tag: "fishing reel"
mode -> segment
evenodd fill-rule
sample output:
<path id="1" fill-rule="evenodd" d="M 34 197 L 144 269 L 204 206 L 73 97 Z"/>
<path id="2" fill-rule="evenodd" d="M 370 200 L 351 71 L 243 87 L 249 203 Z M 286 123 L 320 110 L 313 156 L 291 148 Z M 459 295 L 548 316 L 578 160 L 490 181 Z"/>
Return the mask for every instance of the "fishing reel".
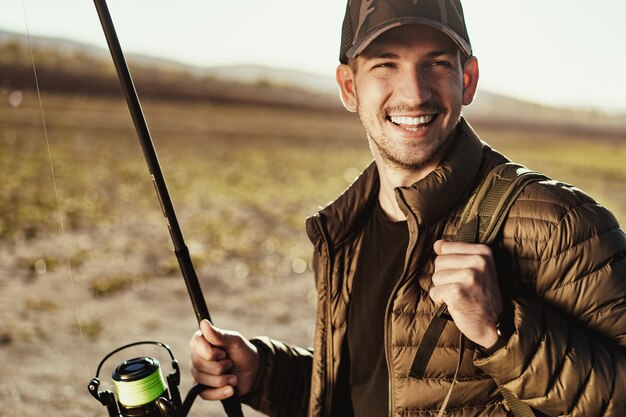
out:
<path id="1" fill-rule="evenodd" d="M 178 363 L 169 347 L 161 342 L 151 341 L 143 341 L 125 345 L 111 352 L 103 358 L 98 366 L 95 377 L 91 380 L 88 386 L 89 391 L 102 405 L 106 406 L 110 417 L 186 417 L 196 397 L 205 387 L 199 384 L 194 386 L 189 392 L 183 404 L 178 387 L 180 380 L 180 371 Z M 159 346 L 167 350 L 172 360 L 171 364 L 173 370 L 167 377 L 167 384 L 164 378 L 159 361 L 151 357 L 137 357 L 123 362 L 113 370 L 112 376 L 115 393 L 109 390 L 99 391 L 100 382 L 99 373 L 105 361 L 115 354 L 123 350 L 134 346 L 147 344 Z"/>

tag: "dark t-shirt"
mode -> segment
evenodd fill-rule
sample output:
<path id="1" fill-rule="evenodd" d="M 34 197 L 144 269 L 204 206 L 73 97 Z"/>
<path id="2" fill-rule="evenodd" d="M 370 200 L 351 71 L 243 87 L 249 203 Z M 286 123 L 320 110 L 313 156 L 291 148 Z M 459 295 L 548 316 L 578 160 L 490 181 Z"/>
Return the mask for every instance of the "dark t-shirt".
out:
<path id="1" fill-rule="evenodd" d="M 353 284 L 348 316 L 347 335 L 347 346 L 343 349 L 344 365 L 341 369 L 335 393 L 335 405 L 333 416 L 380 417 L 388 415 L 388 373 L 384 349 L 384 319 L 386 307 L 394 286 L 402 274 L 408 242 L 408 231 L 406 221 L 394 222 L 388 219 L 377 202 L 365 226 L 363 242 L 358 261 L 356 274 Z"/>

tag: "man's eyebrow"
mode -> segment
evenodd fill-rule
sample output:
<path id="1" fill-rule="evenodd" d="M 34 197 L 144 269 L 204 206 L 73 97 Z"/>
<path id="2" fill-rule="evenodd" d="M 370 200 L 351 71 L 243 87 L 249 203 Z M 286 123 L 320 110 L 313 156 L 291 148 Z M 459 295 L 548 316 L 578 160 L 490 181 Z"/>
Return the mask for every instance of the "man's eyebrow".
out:
<path id="1" fill-rule="evenodd" d="M 380 50 L 382 51 L 373 51 L 372 53 L 364 54 L 367 58 L 372 59 L 376 58 L 379 59 L 399 59 L 400 57 L 399 55 L 391 52 L 387 52 Z"/>
<path id="2" fill-rule="evenodd" d="M 455 55 L 456 50 L 446 49 L 441 49 L 443 50 L 439 50 L 433 51 L 427 54 L 427 57 L 432 58 L 447 55 Z"/>
<path id="3" fill-rule="evenodd" d="M 363 56 L 369 59 L 400 59 L 400 55 L 392 52 L 387 52 L 383 50 L 377 51 L 375 50 L 368 53 L 364 53 Z M 440 49 L 442 50 L 437 50 L 429 52 L 426 56 L 428 58 L 433 58 L 443 56 L 449 56 L 455 54 L 456 50 L 448 49 Z"/>

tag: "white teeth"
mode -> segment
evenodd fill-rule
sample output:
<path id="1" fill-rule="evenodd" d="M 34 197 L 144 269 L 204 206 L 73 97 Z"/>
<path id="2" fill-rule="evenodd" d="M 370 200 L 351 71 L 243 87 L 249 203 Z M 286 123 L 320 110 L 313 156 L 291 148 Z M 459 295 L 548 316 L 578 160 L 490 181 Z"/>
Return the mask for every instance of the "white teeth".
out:
<path id="1" fill-rule="evenodd" d="M 434 115 L 427 115 L 423 116 L 416 117 L 396 116 L 391 116 L 390 118 L 393 123 L 400 125 L 413 125 L 415 126 L 428 123 L 434 118 Z"/>

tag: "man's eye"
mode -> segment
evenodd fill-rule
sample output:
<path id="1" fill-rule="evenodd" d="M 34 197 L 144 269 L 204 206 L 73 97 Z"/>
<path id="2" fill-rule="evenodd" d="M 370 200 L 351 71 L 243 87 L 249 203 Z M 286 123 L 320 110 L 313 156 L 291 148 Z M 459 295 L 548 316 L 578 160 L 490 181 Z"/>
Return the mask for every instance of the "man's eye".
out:
<path id="1" fill-rule="evenodd" d="M 383 62 L 381 63 L 376 64 L 371 68 L 394 68 L 395 66 L 396 65 L 390 62 Z"/>
<path id="2" fill-rule="evenodd" d="M 438 61 L 433 61 L 431 64 L 431 66 L 443 66 L 450 67 L 451 65 L 451 63 L 447 61 L 443 60 L 436 60 Z"/>

